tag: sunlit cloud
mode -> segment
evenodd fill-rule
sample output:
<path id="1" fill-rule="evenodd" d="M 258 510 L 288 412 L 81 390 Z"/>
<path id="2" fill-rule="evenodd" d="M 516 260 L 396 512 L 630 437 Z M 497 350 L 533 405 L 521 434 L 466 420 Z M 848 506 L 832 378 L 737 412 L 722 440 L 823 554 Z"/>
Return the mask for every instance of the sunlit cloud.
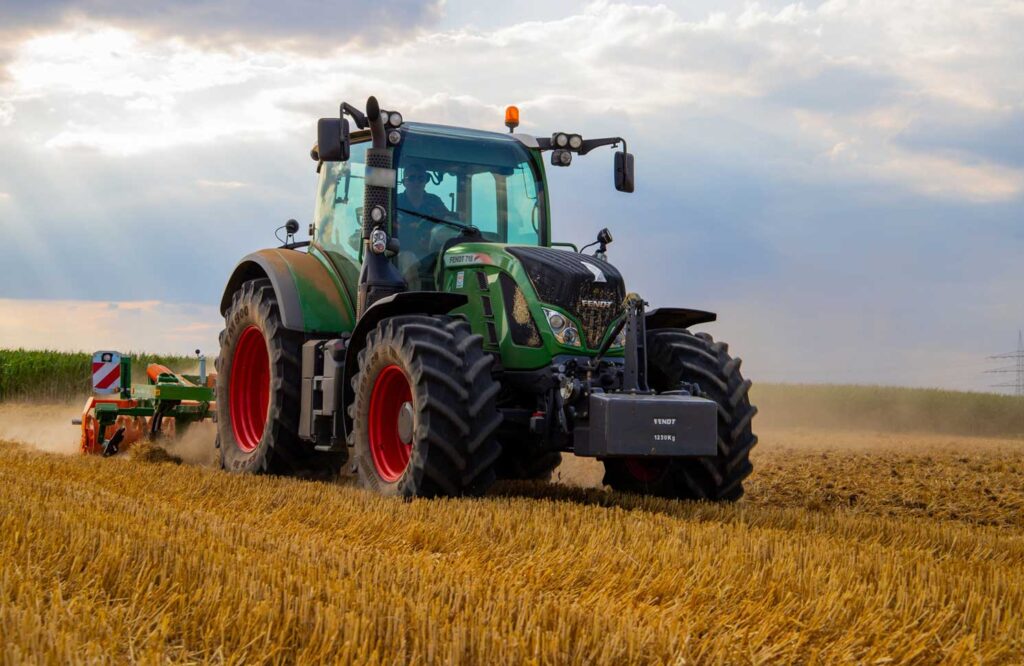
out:
<path id="1" fill-rule="evenodd" d="M 1024 50 L 993 11 L 969 11 L 951 3 L 942 16 L 928 10 L 929 30 L 915 28 L 924 9 L 913 4 L 828 2 L 814 9 L 795 4 L 776 9 L 755 4 L 689 21 L 667 6 L 636 6 L 600 1 L 574 15 L 547 22 L 526 22 L 488 31 L 462 30 L 417 34 L 395 43 L 307 53 L 272 45 L 259 49 L 241 43 L 226 49 L 175 37 L 156 37 L 86 19 L 17 44 L 1 90 L 0 123 L 10 123 L 17 106 L 45 99 L 56 108 L 43 131 L 42 145 L 51 150 L 81 150 L 126 156 L 227 140 L 277 140 L 309 127 L 311 114 L 327 112 L 342 94 L 373 92 L 410 116 L 450 123 L 491 124 L 505 104 L 516 102 L 526 109 L 524 129 L 543 126 L 569 109 L 579 118 L 615 113 L 638 121 L 679 114 L 712 113 L 771 132 L 813 130 L 827 141 L 820 151 L 844 156 L 849 177 L 902 181 L 921 193 L 995 201 L 1020 195 L 1020 173 L 1011 168 L 985 166 L 985 159 L 908 150 L 890 145 L 899 132 L 929 117 L 928 99 L 980 112 L 1020 102 L 1001 77 L 1014 76 L 1009 63 Z M 914 176 L 931 164 L 963 187 L 924 187 Z M 847 149 L 856 144 L 870 148 L 872 160 L 852 159 Z M 538 85 L 535 68 L 524 64 L 544 62 L 544 85 Z M 818 166 L 808 162 L 806 172 L 813 177 Z M 967 14 L 972 20 L 970 32 L 963 25 Z"/>
<path id="2" fill-rule="evenodd" d="M 200 179 L 195 182 L 201 187 L 216 190 L 235 190 L 247 188 L 251 186 L 251 184 L 241 181 Z"/>
<path id="3" fill-rule="evenodd" d="M 42 348 L 69 351 L 93 351 L 99 349 L 115 349 L 123 351 L 147 351 L 157 353 L 191 354 L 198 347 L 212 355 L 216 353 L 217 332 L 220 326 L 220 317 L 215 307 L 208 305 L 176 304 L 153 301 L 127 302 L 0 299 L 0 346 L 7 348 Z"/>

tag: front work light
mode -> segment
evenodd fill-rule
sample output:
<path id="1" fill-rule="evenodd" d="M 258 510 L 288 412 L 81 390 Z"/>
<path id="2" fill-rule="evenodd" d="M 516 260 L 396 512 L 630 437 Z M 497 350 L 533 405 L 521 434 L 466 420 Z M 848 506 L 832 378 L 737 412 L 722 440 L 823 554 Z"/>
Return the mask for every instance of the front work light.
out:
<path id="1" fill-rule="evenodd" d="M 372 251 L 376 254 L 382 254 L 386 251 L 388 238 L 386 232 L 378 228 L 371 232 L 370 239 L 370 246 Z"/>
<path id="2" fill-rule="evenodd" d="M 551 154 L 551 164 L 554 166 L 570 166 L 572 159 L 572 153 L 566 149 L 556 149 Z"/>

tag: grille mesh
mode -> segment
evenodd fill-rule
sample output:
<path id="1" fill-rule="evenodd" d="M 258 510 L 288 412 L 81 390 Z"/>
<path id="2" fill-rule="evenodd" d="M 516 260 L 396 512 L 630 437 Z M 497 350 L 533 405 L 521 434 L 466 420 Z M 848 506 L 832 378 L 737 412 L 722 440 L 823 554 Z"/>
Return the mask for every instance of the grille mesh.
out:
<path id="1" fill-rule="evenodd" d="M 539 297 L 543 302 L 559 306 L 570 312 L 579 319 L 587 346 L 593 348 L 599 345 L 606 331 L 620 312 L 625 293 L 624 281 L 618 270 L 609 263 L 586 255 L 547 248 L 521 247 L 510 247 L 507 251 L 520 261 L 528 274 Z M 606 279 L 602 282 L 597 279 L 597 271 Z"/>

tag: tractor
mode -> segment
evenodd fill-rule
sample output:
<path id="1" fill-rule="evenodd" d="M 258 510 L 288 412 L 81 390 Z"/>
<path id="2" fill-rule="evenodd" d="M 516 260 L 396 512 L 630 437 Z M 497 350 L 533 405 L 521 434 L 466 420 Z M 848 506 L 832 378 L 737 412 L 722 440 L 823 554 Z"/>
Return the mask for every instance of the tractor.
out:
<path id="1" fill-rule="evenodd" d="M 519 109 L 507 108 L 505 133 L 411 122 L 369 97 L 364 109 L 342 102 L 337 117 L 320 118 L 312 154 L 318 178 L 310 241 L 295 241 L 300 224 L 289 219 L 281 246 L 246 255 L 231 273 L 219 305 L 226 324 L 220 336 L 216 386 L 217 443 L 222 468 L 237 473 L 333 476 L 346 469 L 368 490 L 404 497 L 482 495 L 496 479 L 549 479 L 566 453 L 603 461 L 605 484 L 616 490 L 674 498 L 731 502 L 741 497 L 754 445 L 749 387 L 727 345 L 689 328 L 716 320 L 715 313 L 683 308 L 648 309 L 641 296 L 627 291 L 623 276 L 606 256 L 612 233 L 602 229 L 590 254 L 553 239 L 545 161 L 560 169 L 600 147 L 614 147 L 614 185 L 619 192 L 634 192 L 634 157 L 621 137 L 588 139 L 565 131 L 542 137 L 518 133 Z"/>

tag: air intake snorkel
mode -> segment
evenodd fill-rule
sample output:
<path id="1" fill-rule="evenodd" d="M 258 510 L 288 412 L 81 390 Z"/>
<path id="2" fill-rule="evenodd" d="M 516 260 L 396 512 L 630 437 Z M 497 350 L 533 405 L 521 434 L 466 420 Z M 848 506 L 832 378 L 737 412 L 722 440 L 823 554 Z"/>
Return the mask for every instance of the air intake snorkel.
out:
<path id="1" fill-rule="evenodd" d="M 392 191 L 397 183 L 397 173 L 393 166 L 393 149 L 388 147 L 384 116 L 375 97 L 370 96 L 366 105 L 366 116 L 371 134 L 372 146 L 366 153 L 365 190 L 362 226 L 363 260 L 358 289 L 358 317 L 377 300 L 406 290 L 408 285 L 385 253 L 393 254 L 398 251 L 397 243 L 387 235 L 393 228 Z"/>

